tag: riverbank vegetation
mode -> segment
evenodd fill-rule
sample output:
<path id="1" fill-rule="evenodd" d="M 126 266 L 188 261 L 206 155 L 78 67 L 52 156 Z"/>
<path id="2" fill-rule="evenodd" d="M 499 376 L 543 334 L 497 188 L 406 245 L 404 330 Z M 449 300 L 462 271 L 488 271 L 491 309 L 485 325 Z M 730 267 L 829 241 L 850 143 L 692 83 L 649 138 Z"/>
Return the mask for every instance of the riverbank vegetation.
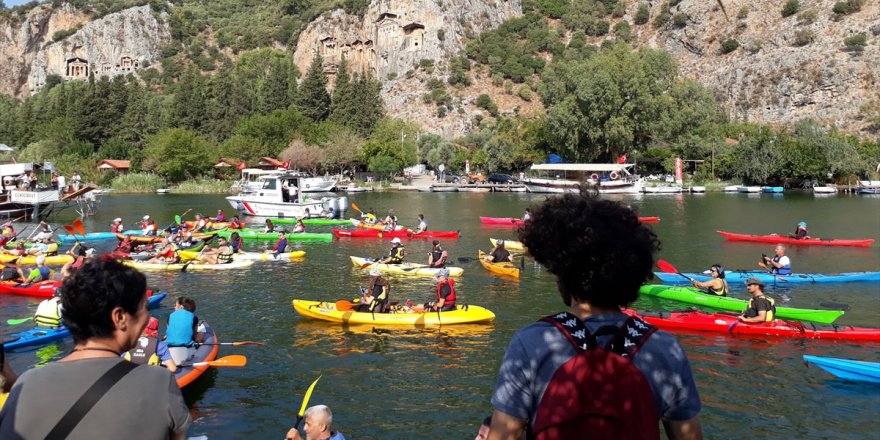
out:
<path id="1" fill-rule="evenodd" d="M 692 171 L 698 183 L 722 179 L 755 183 L 784 183 L 875 175 L 880 158 L 880 146 L 805 119 L 794 127 L 777 127 L 731 120 L 715 99 L 715 92 L 680 76 L 675 60 L 663 49 L 633 49 L 626 43 L 628 30 L 614 26 L 615 37 L 596 46 L 588 38 L 609 33 L 609 23 L 620 18 L 620 2 L 613 0 L 537 0 L 524 2 L 525 14 L 471 39 L 463 53 L 447 64 L 422 62 L 433 71 L 424 100 L 436 104 L 441 118 L 451 109 L 449 92 L 471 83 L 476 70 L 489 71 L 493 79 L 524 99 L 540 99 L 547 113 L 533 117 L 498 112 L 497 97 L 482 95 L 474 101 L 484 112 L 472 117 L 477 129 L 458 139 L 448 139 L 423 132 L 418 124 L 385 116 L 380 80 L 340 65 L 333 90 L 329 92 L 321 58 L 316 56 L 307 72 L 299 72 L 288 52 L 263 47 L 292 36 L 260 28 L 275 21 L 248 20 L 254 29 L 242 29 L 242 8 L 218 11 L 204 3 L 184 1 L 172 6 L 154 6 L 168 12 L 174 40 L 163 51 L 161 66 L 142 70 L 139 77 L 62 82 L 60 78 L 48 78 L 45 89 L 20 101 L 0 95 L 0 142 L 16 147 L 18 160 L 54 160 L 63 174 L 78 171 L 84 178 L 107 185 L 115 175 L 98 173 L 94 166 L 100 159 L 130 159 L 134 177 L 113 179 L 113 188 L 145 189 L 220 177 L 212 166 L 220 157 L 252 165 L 265 155 L 291 161 L 291 167 L 316 172 L 340 173 L 355 168 L 386 176 L 399 175 L 405 167 L 420 162 L 434 168 L 444 163 L 449 171 L 462 171 L 467 160 L 475 171 L 521 171 L 555 153 L 570 161 L 612 162 L 622 155 L 640 163 L 639 173 L 671 172 L 675 156 L 699 163 Z M 361 13 L 367 1 L 272 3 L 284 10 L 282 20 L 305 20 L 332 4 Z M 129 5 L 128 1 L 86 2 L 99 14 Z M 218 46 L 234 50 L 234 60 L 206 42 L 203 30 L 210 22 Z M 865 107 L 866 120 L 880 120 L 880 102 Z M 650 26 L 651 19 L 641 11 L 635 26 Z M 560 27 L 548 26 L 548 18 L 559 19 Z"/>

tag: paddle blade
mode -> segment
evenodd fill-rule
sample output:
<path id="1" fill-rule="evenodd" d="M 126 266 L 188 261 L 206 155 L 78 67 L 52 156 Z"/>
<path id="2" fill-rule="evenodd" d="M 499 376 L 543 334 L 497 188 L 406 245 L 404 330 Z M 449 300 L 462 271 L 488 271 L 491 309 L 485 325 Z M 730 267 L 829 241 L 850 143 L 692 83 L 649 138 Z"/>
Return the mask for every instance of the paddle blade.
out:
<path id="1" fill-rule="evenodd" d="M 667 273 L 679 273 L 679 272 L 672 264 L 667 261 L 661 259 L 657 261 L 657 265 L 660 270 Z"/>
<path id="2" fill-rule="evenodd" d="M 32 318 L 23 318 L 19 319 L 9 319 L 6 321 L 8 325 L 18 325 L 23 323 L 32 321 Z"/>
<path id="3" fill-rule="evenodd" d="M 316 385 L 322 376 L 319 376 L 309 387 L 305 393 L 301 407 L 298 413 L 298 417 L 303 417 L 305 411 L 308 403 Z"/>
<path id="4" fill-rule="evenodd" d="M 249 341 L 242 341 L 238 342 L 234 342 L 230 343 L 230 345 L 235 346 L 242 346 L 246 345 L 259 346 L 266 346 L 266 344 L 261 342 Z"/>
<path id="5" fill-rule="evenodd" d="M 70 225 L 63 225 L 63 227 L 68 233 L 76 238 L 77 233 L 76 232 Z"/>
<path id="6" fill-rule="evenodd" d="M 355 304 L 349 301 L 345 300 L 340 300 L 335 303 L 336 310 L 339 311 L 348 311 L 352 309 L 355 305 Z"/>
<path id="7" fill-rule="evenodd" d="M 371 262 L 363 264 L 358 268 L 363 269 L 364 269 L 376 263 L 374 262 Z"/>
<path id="8" fill-rule="evenodd" d="M 353 202 L 352 201 L 351 206 L 352 208 L 359 212 L 363 213 L 357 205 Z"/>
<path id="9" fill-rule="evenodd" d="M 194 363 L 193 366 L 203 365 L 207 365 L 213 367 L 244 367 L 247 362 L 247 358 L 242 355 L 228 355 L 214 361 L 206 362 Z"/>
<path id="10" fill-rule="evenodd" d="M 73 222 L 73 227 L 77 232 L 80 235 L 85 236 L 85 231 L 81 219 L 75 219 Z"/>
<path id="11" fill-rule="evenodd" d="M 182 220 L 180 215 L 176 215 L 175 217 L 175 221 L 177 225 L 180 225 Z"/>

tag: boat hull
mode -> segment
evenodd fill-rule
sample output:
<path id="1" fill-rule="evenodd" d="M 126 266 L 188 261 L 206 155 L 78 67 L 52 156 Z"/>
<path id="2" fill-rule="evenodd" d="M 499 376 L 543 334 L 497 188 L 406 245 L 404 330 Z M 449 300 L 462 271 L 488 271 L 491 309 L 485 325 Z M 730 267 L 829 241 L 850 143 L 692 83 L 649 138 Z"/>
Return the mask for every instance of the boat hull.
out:
<path id="1" fill-rule="evenodd" d="M 728 270 L 724 272 L 728 283 L 741 283 L 752 277 L 760 279 L 763 283 L 780 285 L 812 283 L 843 283 L 850 282 L 873 283 L 880 282 L 880 272 L 857 272 L 834 274 L 795 274 L 784 276 L 757 271 Z M 690 281 L 678 274 L 655 272 L 655 277 L 659 279 L 666 285 L 691 285 Z M 711 277 L 701 273 L 684 273 L 685 276 L 701 281 L 709 281 Z"/>
<path id="2" fill-rule="evenodd" d="M 322 201 L 301 203 L 289 203 L 258 201 L 240 196 L 231 196 L 226 198 L 232 208 L 244 215 L 252 216 L 271 217 L 302 217 L 306 216 L 305 210 L 308 209 L 310 214 L 319 213 L 323 211 L 323 205 Z"/>
<path id="3" fill-rule="evenodd" d="M 803 355 L 803 360 L 818 366 L 829 373 L 839 378 L 850 380 L 875 383 L 880 383 L 880 363 L 876 362 L 869 362 L 807 355 Z"/>

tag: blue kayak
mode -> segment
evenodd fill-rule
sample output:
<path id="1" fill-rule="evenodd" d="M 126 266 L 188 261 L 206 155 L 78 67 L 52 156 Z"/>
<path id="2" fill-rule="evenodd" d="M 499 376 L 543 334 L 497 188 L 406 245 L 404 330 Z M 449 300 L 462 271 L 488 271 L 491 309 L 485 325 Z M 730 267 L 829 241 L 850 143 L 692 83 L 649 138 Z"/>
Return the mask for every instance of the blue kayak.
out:
<path id="1" fill-rule="evenodd" d="M 824 370 L 839 378 L 851 380 L 876 383 L 880 383 L 880 363 L 817 356 L 807 355 L 803 355 L 804 361 L 815 364 Z"/>
<path id="2" fill-rule="evenodd" d="M 784 191 L 784 187 L 778 187 L 765 186 L 761 187 L 762 192 L 767 193 L 781 193 Z"/>
<path id="3" fill-rule="evenodd" d="M 9 335 L 10 342 L 4 343 L 4 349 L 9 350 L 23 347 L 44 345 L 44 344 L 70 336 L 70 332 L 65 327 L 61 327 L 53 329 L 37 327 L 26 331 Z M 158 308 L 161 302 L 168 294 L 163 292 L 155 294 L 148 298 L 148 308 L 153 309 Z"/>
<path id="4" fill-rule="evenodd" d="M 835 274 L 794 274 L 782 276 L 759 271 L 730 270 L 725 272 L 726 280 L 730 283 L 740 283 L 751 277 L 755 277 L 767 284 L 775 284 L 782 285 L 798 283 L 833 283 L 856 282 L 880 282 L 880 272 L 854 272 Z M 663 284 L 672 285 L 691 285 L 690 281 L 678 274 L 661 272 L 653 273 Z M 710 276 L 700 273 L 683 273 L 689 277 L 701 281 L 710 280 Z"/>
<path id="5" fill-rule="evenodd" d="M 73 243 L 77 240 L 81 242 L 86 241 L 94 241 L 101 240 L 116 239 L 117 237 L 116 233 L 110 232 L 93 232 L 82 235 L 59 234 L 58 237 L 59 241 L 63 243 Z M 143 230 L 126 230 L 123 234 L 128 235 L 138 236 L 143 235 Z"/>

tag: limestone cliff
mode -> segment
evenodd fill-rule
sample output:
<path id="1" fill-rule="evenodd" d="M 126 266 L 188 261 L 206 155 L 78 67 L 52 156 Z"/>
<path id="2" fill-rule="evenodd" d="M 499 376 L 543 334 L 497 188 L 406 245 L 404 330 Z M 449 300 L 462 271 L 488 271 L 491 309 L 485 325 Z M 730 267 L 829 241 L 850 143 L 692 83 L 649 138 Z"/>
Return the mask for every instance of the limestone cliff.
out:
<path id="1" fill-rule="evenodd" d="M 161 46 L 171 40 L 167 24 L 156 19 L 149 6 L 134 7 L 90 22 L 86 15 L 67 4 L 58 7 L 42 6 L 30 10 L 22 22 L 0 22 L 0 59 L 6 59 L 6 63 L 0 63 L 0 91 L 17 97 L 37 92 L 45 83 L 48 75 L 57 75 L 66 80 L 87 78 L 91 73 L 97 77 L 122 75 L 132 73 L 159 59 Z M 56 42 L 51 41 L 55 32 L 73 29 L 79 25 L 83 26 L 71 35 Z"/>

